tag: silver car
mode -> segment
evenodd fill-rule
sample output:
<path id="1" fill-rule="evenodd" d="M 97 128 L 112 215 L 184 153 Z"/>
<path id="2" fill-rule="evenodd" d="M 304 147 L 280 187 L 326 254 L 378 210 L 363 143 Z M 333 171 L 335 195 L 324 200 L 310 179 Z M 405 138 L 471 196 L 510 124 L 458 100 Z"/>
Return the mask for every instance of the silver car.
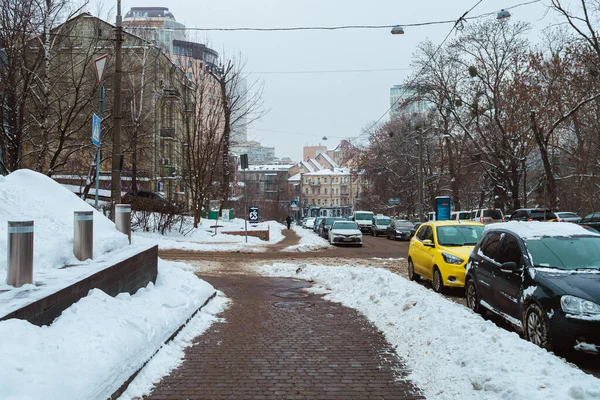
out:
<path id="1" fill-rule="evenodd" d="M 554 213 L 557 217 L 558 222 L 565 222 L 580 223 L 581 219 L 576 213 L 570 212 L 556 212 Z"/>

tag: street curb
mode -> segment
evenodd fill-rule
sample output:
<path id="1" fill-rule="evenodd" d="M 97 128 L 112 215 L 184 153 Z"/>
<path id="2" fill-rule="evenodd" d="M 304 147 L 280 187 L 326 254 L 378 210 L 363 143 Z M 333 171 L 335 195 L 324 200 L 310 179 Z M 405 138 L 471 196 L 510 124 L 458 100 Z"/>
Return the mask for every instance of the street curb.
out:
<path id="1" fill-rule="evenodd" d="M 212 295 L 208 297 L 204 303 L 188 317 L 184 323 L 171 335 L 165 341 L 162 346 L 161 346 L 154 352 L 150 358 L 144 362 L 142 366 L 138 369 L 109 397 L 109 399 L 114 400 L 118 399 L 125 391 L 128 387 L 131 382 L 136 378 L 139 373 L 162 348 L 165 345 L 172 341 L 189 322 L 193 318 L 218 294 L 216 290 Z"/>

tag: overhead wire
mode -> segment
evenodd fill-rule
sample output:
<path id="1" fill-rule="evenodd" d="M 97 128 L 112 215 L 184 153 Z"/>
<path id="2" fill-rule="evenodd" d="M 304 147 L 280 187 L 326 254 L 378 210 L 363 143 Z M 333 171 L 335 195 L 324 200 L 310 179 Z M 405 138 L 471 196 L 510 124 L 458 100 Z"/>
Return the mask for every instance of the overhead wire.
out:
<path id="1" fill-rule="evenodd" d="M 411 85 L 417 80 L 424 70 L 426 66 L 423 66 L 413 77 L 408 83 L 404 85 L 404 90 L 385 112 L 372 124 L 370 126 L 365 132 L 353 138 L 357 139 L 365 135 L 383 119 L 394 107 L 402 98 L 402 94 L 406 94 L 406 92 Z M 459 30 L 461 29 L 457 29 L 464 20 L 466 20 L 466 16 L 484 0 L 478 0 L 477 3 L 464 13 L 459 19 L 455 20 L 453 26 L 445 37 L 442 41 L 437 47 L 432 55 L 432 57 L 436 55 L 450 36 L 455 29 Z M 532 2 L 536 2 L 540 0 L 535 0 Z"/>

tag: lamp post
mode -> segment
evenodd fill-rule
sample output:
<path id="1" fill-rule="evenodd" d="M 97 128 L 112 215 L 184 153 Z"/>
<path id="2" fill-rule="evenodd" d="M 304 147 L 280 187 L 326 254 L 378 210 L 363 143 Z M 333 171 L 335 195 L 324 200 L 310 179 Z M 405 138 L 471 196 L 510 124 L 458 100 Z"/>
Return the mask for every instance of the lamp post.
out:
<path id="1" fill-rule="evenodd" d="M 114 122 L 113 145 L 112 164 L 111 187 L 111 208 L 115 216 L 114 210 L 116 204 L 121 202 L 121 170 L 123 162 L 123 156 L 121 153 L 121 129 L 122 125 L 121 98 L 122 53 L 123 32 L 122 29 L 121 0 L 117 0 L 117 11 L 115 36 L 116 34 L 115 55 L 114 107 Z"/>

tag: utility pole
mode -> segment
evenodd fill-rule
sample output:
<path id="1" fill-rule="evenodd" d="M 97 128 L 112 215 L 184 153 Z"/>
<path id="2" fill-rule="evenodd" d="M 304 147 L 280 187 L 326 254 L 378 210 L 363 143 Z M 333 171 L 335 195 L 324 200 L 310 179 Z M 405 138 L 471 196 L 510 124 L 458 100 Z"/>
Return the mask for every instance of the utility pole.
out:
<path id="1" fill-rule="evenodd" d="M 419 160 L 418 162 L 419 166 L 418 181 L 418 203 L 419 217 L 418 221 L 423 223 L 423 134 L 420 127 L 417 127 L 418 139 L 418 156 Z"/>
<path id="2" fill-rule="evenodd" d="M 114 94 L 114 126 L 113 141 L 112 164 L 111 187 L 111 207 L 113 219 L 115 215 L 115 205 L 121 202 L 121 171 L 123 163 L 123 154 L 121 154 L 121 132 L 122 128 L 121 93 L 122 59 L 122 50 L 123 34 L 122 27 L 121 0 L 117 0 L 117 10 L 115 35 L 116 39 L 115 48 L 115 71 Z"/>

